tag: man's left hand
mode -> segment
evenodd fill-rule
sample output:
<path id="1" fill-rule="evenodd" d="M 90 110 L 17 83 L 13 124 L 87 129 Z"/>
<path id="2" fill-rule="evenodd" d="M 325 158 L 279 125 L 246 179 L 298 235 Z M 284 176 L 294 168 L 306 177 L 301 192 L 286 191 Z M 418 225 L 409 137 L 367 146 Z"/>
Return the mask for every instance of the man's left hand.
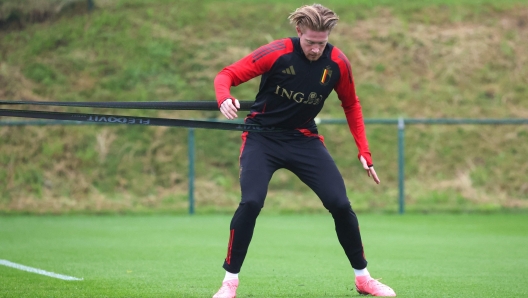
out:
<path id="1" fill-rule="evenodd" d="M 380 184 L 380 179 L 379 179 L 373 166 L 369 167 L 367 164 L 366 159 L 362 156 L 360 156 L 360 160 L 362 164 L 364 169 L 367 171 L 367 174 L 370 178 L 371 176 L 376 183 L 376 184 Z"/>

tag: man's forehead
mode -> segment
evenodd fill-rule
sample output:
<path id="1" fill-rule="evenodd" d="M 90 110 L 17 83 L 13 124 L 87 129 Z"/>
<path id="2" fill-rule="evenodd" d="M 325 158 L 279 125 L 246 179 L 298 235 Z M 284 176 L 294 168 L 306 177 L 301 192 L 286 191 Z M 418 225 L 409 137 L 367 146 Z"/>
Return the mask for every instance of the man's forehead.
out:
<path id="1" fill-rule="evenodd" d="M 329 32 L 327 31 L 316 31 L 308 29 L 305 29 L 303 33 L 304 37 L 308 40 L 320 41 L 327 40 L 329 35 Z"/>
<path id="2" fill-rule="evenodd" d="M 328 38 L 313 38 L 305 37 L 306 42 L 307 41 L 318 42 L 328 41 Z"/>

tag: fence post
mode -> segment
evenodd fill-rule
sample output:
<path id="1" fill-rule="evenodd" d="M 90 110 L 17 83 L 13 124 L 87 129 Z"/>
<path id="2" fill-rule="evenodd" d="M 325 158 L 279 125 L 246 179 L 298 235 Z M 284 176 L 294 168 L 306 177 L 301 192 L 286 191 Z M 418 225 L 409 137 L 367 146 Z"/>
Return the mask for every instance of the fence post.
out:
<path id="1" fill-rule="evenodd" d="M 195 175 L 194 171 L 195 163 L 194 165 L 195 155 L 195 150 L 194 129 L 189 127 L 188 132 L 188 146 L 189 168 L 189 204 L 189 214 L 194 214 L 194 181 Z"/>
<path id="2" fill-rule="evenodd" d="M 94 7 L 94 0 L 87 0 L 87 4 L 89 12 L 90 11 L 92 11 Z"/>
<path id="3" fill-rule="evenodd" d="M 404 134 L 405 124 L 404 120 L 401 116 L 398 120 L 398 174 L 399 196 L 399 213 L 402 214 L 404 213 L 405 196 L 404 183 Z"/>

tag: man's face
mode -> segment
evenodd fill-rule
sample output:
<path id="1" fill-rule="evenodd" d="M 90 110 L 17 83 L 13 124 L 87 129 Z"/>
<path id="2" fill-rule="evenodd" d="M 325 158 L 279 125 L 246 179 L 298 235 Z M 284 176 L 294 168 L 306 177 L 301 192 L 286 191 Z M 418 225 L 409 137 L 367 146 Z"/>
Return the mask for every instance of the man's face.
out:
<path id="1" fill-rule="evenodd" d="M 300 44 L 303 51 L 308 60 L 313 61 L 318 60 L 321 56 L 323 52 L 328 41 L 329 31 L 314 31 L 310 29 L 304 28 L 296 27 L 297 32 L 300 39 Z"/>

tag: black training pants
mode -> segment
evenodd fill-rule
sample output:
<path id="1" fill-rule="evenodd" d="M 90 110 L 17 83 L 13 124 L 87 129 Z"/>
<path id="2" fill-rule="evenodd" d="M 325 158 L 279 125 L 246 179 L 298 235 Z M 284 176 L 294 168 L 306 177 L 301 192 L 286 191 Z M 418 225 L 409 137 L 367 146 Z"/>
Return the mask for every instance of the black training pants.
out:
<path id="1" fill-rule="evenodd" d="M 318 195 L 326 209 L 330 212 L 334 219 L 337 236 L 353 268 L 362 269 L 366 267 L 367 263 L 365 259 L 357 218 L 346 195 L 346 191 L 343 179 L 334 161 L 328 152 L 320 136 L 296 131 L 287 133 L 243 133 L 242 137 L 243 141 L 240 158 L 240 167 L 241 201 L 232 219 L 230 226 L 230 237 L 228 247 L 228 253 L 223 266 L 226 271 L 233 273 L 239 273 L 252 238 L 256 220 L 264 204 L 270 179 L 275 171 L 281 168 L 287 169 L 295 174 Z"/>

